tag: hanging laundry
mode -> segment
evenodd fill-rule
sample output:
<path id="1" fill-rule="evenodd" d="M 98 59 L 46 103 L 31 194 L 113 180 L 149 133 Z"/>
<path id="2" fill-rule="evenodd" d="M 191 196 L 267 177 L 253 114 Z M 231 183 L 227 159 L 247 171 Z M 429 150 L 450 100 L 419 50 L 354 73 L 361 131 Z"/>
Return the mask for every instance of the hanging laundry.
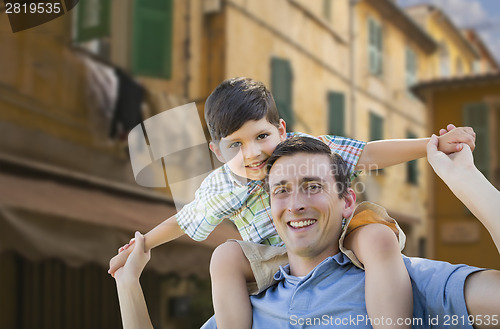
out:
<path id="1" fill-rule="evenodd" d="M 145 91 L 143 87 L 139 83 L 135 81 L 126 73 L 118 68 L 114 70 L 118 78 L 118 97 L 111 124 L 110 137 L 113 138 L 117 138 L 122 140 L 126 139 L 128 132 L 138 124 L 142 123 L 142 114 L 141 107 Z"/>

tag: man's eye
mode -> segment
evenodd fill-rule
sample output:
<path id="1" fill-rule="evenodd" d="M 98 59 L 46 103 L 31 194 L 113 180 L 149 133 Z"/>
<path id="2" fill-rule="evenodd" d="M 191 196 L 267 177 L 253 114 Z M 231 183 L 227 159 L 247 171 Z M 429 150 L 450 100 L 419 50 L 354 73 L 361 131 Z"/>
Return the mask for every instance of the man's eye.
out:
<path id="1" fill-rule="evenodd" d="M 322 185 L 317 183 L 313 183 L 311 184 L 307 184 L 304 188 L 304 190 L 310 193 L 313 193 L 318 192 L 322 189 Z"/>
<path id="2" fill-rule="evenodd" d="M 241 143 L 239 142 L 235 142 L 231 144 L 230 143 L 229 148 L 236 148 L 241 146 Z"/>
<path id="3" fill-rule="evenodd" d="M 258 141 L 259 140 L 267 138 L 269 135 L 270 134 L 264 133 L 257 136 Z"/>

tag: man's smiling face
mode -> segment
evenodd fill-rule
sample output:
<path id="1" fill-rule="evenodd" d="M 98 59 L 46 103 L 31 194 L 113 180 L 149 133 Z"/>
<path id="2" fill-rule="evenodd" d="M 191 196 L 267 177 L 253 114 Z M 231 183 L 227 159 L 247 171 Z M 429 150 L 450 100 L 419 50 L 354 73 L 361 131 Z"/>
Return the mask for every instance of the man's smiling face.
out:
<path id="1" fill-rule="evenodd" d="M 293 254 L 300 257 L 324 259 L 335 254 L 339 251 L 338 242 L 341 232 L 342 217 L 350 217 L 355 200 L 355 196 L 351 188 L 346 198 L 339 198 L 336 181 L 332 173 L 331 158 L 325 154 L 316 154 L 298 153 L 293 155 L 280 157 L 273 165 L 269 173 L 268 180 L 272 214 L 277 231 L 285 243 L 289 254 Z"/>

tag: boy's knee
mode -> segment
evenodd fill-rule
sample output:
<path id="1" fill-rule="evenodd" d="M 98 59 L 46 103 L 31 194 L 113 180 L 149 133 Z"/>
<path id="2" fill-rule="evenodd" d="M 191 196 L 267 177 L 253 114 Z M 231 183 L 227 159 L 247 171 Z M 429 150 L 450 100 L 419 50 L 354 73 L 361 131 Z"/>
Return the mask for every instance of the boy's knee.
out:
<path id="1" fill-rule="evenodd" d="M 210 267 L 210 271 L 211 275 L 217 274 L 222 271 L 228 273 L 234 270 L 241 268 L 242 264 L 246 259 L 242 250 L 240 246 L 237 242 L 233 241 L 227 241 L 216 248 L 213 253 L 211 258 Z"/>
<path id="2" fill-rule="evenodd" d="M 400 251 L 399 244 L 397 235 L 393 231 L 390 227 L 382 224 L 370 224 L 360 228 L 360 238 L 363 239 L 363 244 L 370 253 L 382 256 L 401 252 Z"/>

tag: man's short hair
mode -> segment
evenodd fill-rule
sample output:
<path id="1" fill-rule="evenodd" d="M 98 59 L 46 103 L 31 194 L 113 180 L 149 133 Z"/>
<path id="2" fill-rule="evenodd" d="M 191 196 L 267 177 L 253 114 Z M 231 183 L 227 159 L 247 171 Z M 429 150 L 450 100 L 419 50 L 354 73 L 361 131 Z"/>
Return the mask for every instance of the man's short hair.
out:
<path id="1" fill-rule="evenodd" d="M 348 189 L 350 186 L 350 178 L 349 169 L 347 164 L 340 155 L 333 153 L 329 147 L 323 142 L 317 139 L 308 137 L 293 137 L 282 142 L 278 145 L 267 162 L 267 173 L 266 182 L 268 182 L 269 172 L 276 161 L 283 156 L 291 156 L 298 153 L 315 154 L 324 154 L 330 157 L 331 163 L 330 173 L 334 176 L 337 185 L 339 198 L 344 198 L 348 193 Z M 268 189 L 268 184 L 265 185 Z"/>
<path id="2" fill-rule="evenodd" d="M 205 105 L 205 118 L 209 132 L 213 141 L 218 141 L 240 129 L 247 121 L 254 120 L 259 120 L 265 117 L 274 126 L 279 127 L 280 117 L 273 97 L 271 93 L 262 82 L 256 81 L 250 78 L 239 77 L 225 80 L 217 86 L 207 99 Z"/>

